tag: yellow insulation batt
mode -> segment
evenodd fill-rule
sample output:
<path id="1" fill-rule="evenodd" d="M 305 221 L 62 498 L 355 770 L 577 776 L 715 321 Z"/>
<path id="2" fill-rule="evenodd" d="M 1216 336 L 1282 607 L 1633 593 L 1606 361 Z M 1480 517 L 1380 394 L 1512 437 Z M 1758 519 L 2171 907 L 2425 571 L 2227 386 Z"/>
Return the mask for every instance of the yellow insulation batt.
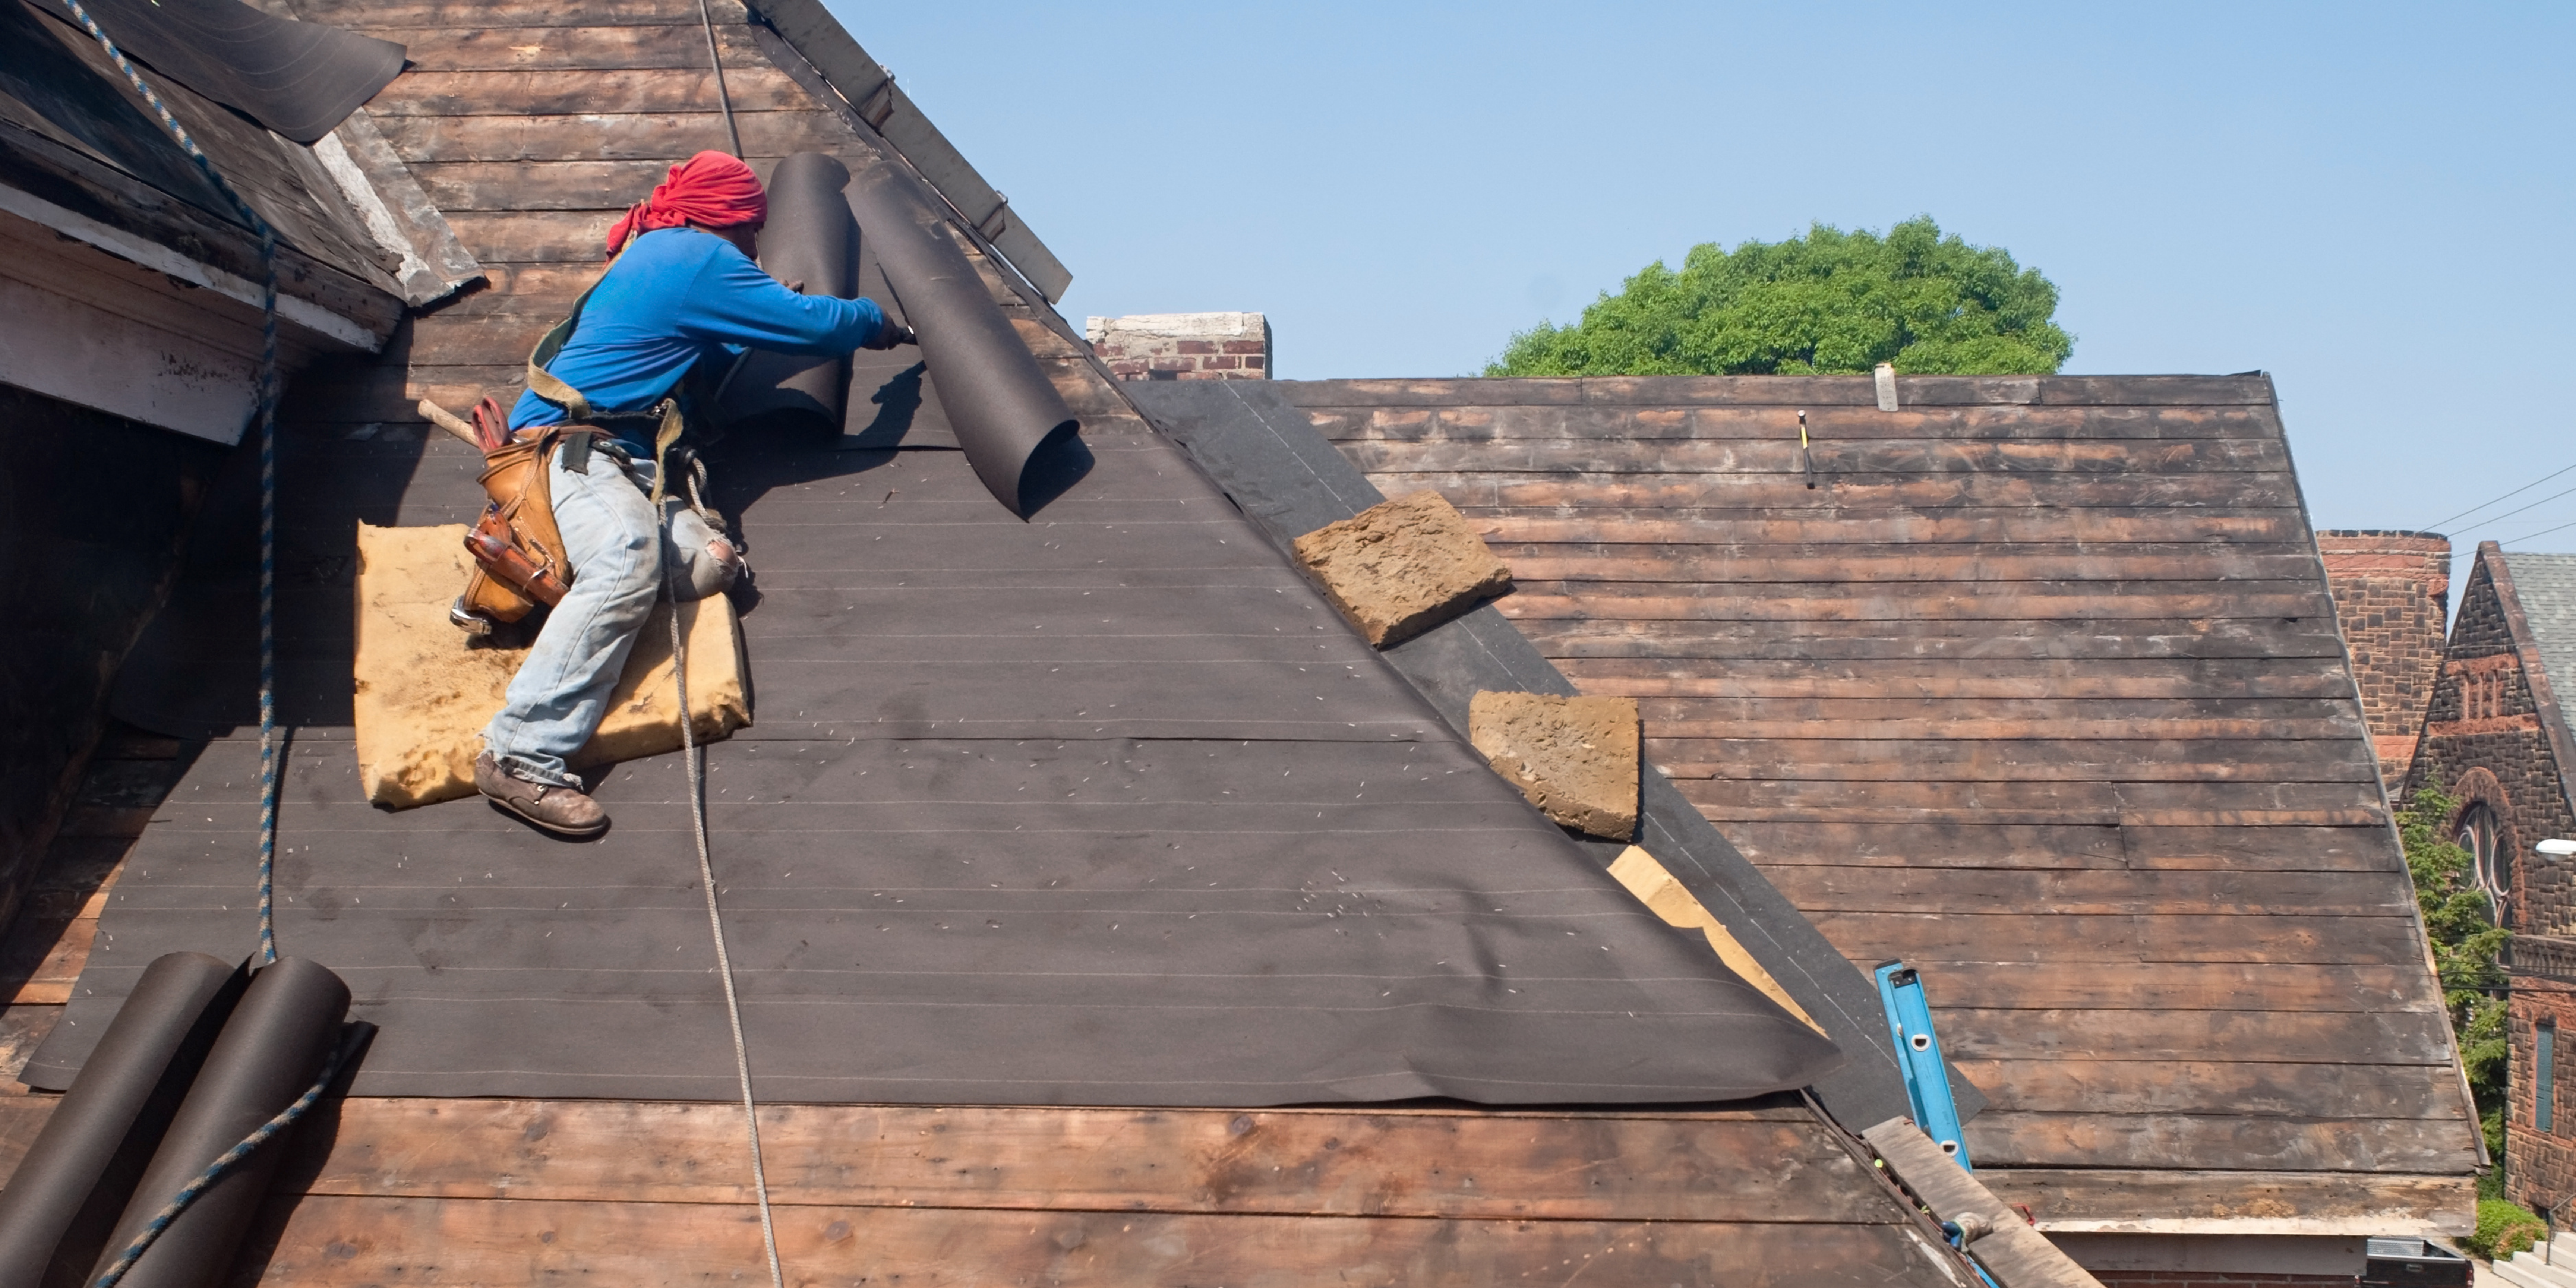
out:
<path id="1" fill-rule="evenodd" d="M 447 619 L 448 607 L 465 583 L 471 563 L 462 543 L 467 526 L 380 527 L 359 523 L 354 703 L 356 748 L 362 791 L 376 805 L 405 808 L 473 795 L 472 763 L 481 750 L 480 731 L 502 704 L 504 690 L 527 650 L 473 646 Z M 575 768 L 634 759 L 680 749 L 668 623 L 673 604 L 657 604 L 620 676 L 601 728 L 574 760 Z M 731 601 L 718 596 L 677 607 L 687 645 L 690 699 L 697 739 L 716 741 L 752 723 L 747 664 Z"/>

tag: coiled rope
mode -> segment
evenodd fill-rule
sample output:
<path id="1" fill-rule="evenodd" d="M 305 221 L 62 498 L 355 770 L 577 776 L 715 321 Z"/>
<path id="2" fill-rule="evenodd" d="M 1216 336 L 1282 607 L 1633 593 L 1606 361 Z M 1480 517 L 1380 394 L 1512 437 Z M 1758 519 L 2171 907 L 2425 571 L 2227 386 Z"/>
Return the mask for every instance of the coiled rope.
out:
<path id="1" fill-rule="evenodd" d="M 259 957 L 263 966 L 277 962 L 273 912 L 273 875 L 279 791 L 275 682 L 274 611 L 277 361 L 276 232 L 227 180 L 79 0 L 65 0 L 68 9 L 155 113 L 210 184 L 227 199 L 258 242 L 261 267 L 262 350 L 255 394 L 260 460 L 258 622 L 259 634 L 259 703 L 261 738 L 261 796 L 258 879 Z M 193 1201 L 267 1141 L 303 1116 L 321 1097 L 354 1046 L 345 1038 L 326 1061 L 320 1075 L 302 1096 L 209 1165 L 154 1216 L 95 1283 L 94 1288 L 113 1288 L 157 1239 Z"/>

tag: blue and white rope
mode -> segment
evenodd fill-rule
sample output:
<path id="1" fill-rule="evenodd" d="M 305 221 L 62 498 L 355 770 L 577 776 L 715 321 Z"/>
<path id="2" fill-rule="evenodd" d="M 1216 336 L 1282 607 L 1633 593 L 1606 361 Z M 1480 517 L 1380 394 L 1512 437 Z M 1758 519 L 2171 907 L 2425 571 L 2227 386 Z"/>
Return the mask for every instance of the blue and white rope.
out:
<path id="1" fill-rule="evenodd" d="M 256 394 L 261 474 L 259 521 L 259 700 L 261 735 L 261 804 L 259 850 L 259 933 L 262 964 L 277 961 L 273 923 L 273 873 L 279 794 L 279 776 L 275 696 L 274 601 L 276 469 L 275 410 L 278 396 L 276 232 L 227 182 L 183 126 L 78 0 L 65 0 L 75 19 L 92 35 L 213 186 L 230 201 L 246 225 L 258 238 L 262 272 L 263 345 Z"/>
<path id="2" fill-rule="evenodd" d="M 275 410 L 278 396 L 276 235 L 273 229 L 225 179 L 179 121 L 79 0 L 64 0 L 76 20 L 91 34 L 216 190 L 226 198 L 258 240 L 262 274 L 262 351 L 255 397 L 260 448 L 259 697 L 261 732 L 261 805 L 258 885 L 260 957 L 263 965 L 277 962 L 273 921 L 273 872 L 279 792 L 275 695 L 274 602 L 276 472 Z M 265 1143 L 305 1114 L 323 1095 L 353 1047 L 345 1038 L 329 1057 L 316 1081 L 293 1103 L 220 1156 L 158 1211 L 95 1283 L 94 1288 L 113 1288 L 188 1205 Z"/>
<path id="3" fill-rule="evenodd" d="M 114 1288 L 139 1259 L 193 1201 L 267 1142 L 310 1110 L 330 1086 L 356 1043 L 357 1030 L 347 1032 L 325 1063 L 314 1083 L 298 1099 L 219 1157 L 158 1211 L 94 1283 L 91 1288 Z"/>

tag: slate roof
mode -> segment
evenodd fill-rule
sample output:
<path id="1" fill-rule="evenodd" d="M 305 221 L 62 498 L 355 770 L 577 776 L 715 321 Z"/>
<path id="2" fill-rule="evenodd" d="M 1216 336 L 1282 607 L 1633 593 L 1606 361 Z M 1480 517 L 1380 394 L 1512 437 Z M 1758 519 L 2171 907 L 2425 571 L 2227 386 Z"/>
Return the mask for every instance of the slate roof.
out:
<path id="1" fill-rule="evenodd" d="M 2498 552 L 2510 572 L 2513 589 L 2548 675 L 2576 679 L 2576 554 Z"/>
<path id="2" fill-rule="evenodd" d="M 2458 1219 L 2479 1154 L 2441 1005 L 2267 377 L 1901 378 L 1902 411 L 1879 411 L 1868 378 L 1691 378 L 1282 382 L 1277 389 L 1389 493 L 1438 488 L 1479 526 L 1518 580 L 1498 607 L 1586 692 L 1635 695 L 1644 706 L 1650 759 L 1857 965 L 1901 957 L 1923 969 L 1946 1050 L 1993 1104 L 1967 1127 L 1978 1170 L 2002 1195 L 2029 1200 L 2045 1228 L 2355 1233 L 2398 1212 Z M 1799 411 L 1811 424 L 1813 474 L 1799 446 Z"/>

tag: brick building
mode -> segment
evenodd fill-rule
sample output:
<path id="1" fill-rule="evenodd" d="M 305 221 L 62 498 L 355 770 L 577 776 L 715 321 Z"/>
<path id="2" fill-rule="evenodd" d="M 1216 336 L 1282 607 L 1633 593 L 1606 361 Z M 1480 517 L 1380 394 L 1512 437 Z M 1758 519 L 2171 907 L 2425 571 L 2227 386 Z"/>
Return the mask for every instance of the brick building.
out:
<path id="1" fill-rule="evenodd" d="M 1255 312 L 1202 312 L 1086 318 L 1086 338 L 1118 380 L 1268 379 L 1272 370 L 1272 332 L 1263 314 Z"/>
<path id="2" fill-rule="evenodd" d="M 2475 858 L 2477 878 L 2498 906 L 2501 921 L 2516 932 L 2509 954 L 2514 981 L 2507 1156 L 2508 1194 L 2534 1208 L 2558 1205 L 2576 1196 L 2576 1123 L 2556 1109 L 2569 1083 L 2555 1050 L 2557 1029 L 2576 1023 L 2576 861 L 2539 855 L 2534 847 L 2544 839 L 2576 836 L 2567 771 L 2576 764 L 2576 750 L 2552 682 L 2576 675 L 2576 555 L 2506 553 L 2491 541 L 2480 545 L 2427 710 L 2406 789 L 2436 782 L 2457 801 L 2448 829 Z M 2537 1072 L 2544 1062 L 2552 1071 L 2546 1087 Z"/>
<path id="3" fill-rule="evenodd" d="M 2432 533 L 2379 530 L 2327 530 L 2317 533 L 2320 552 L 2361 695 L 2364 714 L 2387 786 L 2394 790 L 2405 781 L 2431 687 L 2442 663 L 2452 549 L 2447 537 Z"/>

